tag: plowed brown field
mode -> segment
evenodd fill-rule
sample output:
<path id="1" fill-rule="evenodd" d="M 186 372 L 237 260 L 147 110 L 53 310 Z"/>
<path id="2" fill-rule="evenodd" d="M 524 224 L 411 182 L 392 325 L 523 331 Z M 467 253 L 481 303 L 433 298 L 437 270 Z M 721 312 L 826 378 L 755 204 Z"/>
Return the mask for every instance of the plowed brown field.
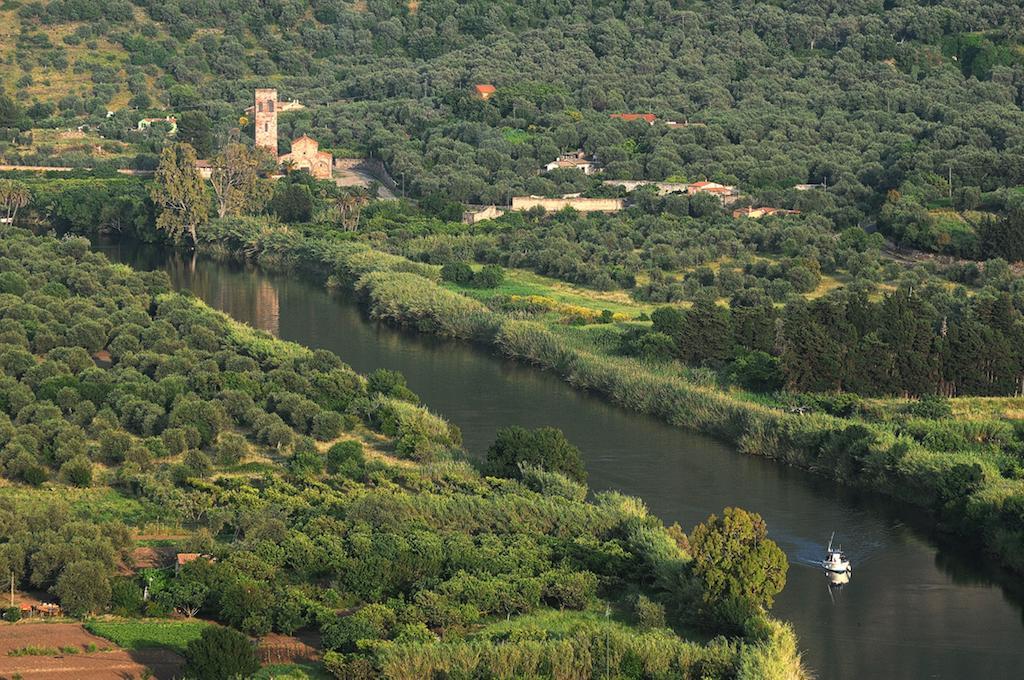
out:
<path id="1" fill-rule="evenodd" d="M 160 649 L 129 651 L 119 649 L 109 641 L 87 632 L 81 625 L 72 623 L 39 623 L 32 622 L 10 625 L 0 624 L 0 679 L 8 680 L 18 673 L 27 680 L 50 678 L 61 680 L 126 680 L 140 677 L 147 668 L 157 680 L 168 680 L 179 677 L 183 659 L 172 651 Z M 76 654 L 59 654 L 55 656 L 9 656 L 7 652 L 28 646 L 58 648 L 71 646 L 81 650 Z M 99 648 L 108 647 L 113 651 L 86 653 L 85 646 L 91 642 Z"/>

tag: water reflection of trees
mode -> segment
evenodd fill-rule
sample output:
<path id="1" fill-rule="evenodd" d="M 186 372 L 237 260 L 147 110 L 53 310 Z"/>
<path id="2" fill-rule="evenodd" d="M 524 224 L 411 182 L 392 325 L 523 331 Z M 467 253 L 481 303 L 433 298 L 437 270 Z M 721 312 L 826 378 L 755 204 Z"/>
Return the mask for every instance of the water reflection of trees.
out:
<path id="1" fill-rule="evenodd" d="M 203 266 L 203 259 L 198 257 L 194 251 L 175 250 L 165 255 L 164 267 L 176 289 L 187 289 L 213 307 L 224 311 L 234 318 L 246 321 L 254 327 L 268 332 L 276 336 L 280 336 L 280 296 L 277 285 L 265 276 L 259 275 L 245 267 L 238 267 L 235 272 L 229 267 L 222 267 L 219 263 L 209 262 L 210 266 Z"/>

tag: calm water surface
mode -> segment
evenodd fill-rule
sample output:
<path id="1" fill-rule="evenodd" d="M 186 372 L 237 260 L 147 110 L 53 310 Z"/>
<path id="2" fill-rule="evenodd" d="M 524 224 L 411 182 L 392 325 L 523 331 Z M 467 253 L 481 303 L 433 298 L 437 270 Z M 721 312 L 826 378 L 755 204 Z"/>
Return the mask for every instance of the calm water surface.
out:
<path id="1" fill-rule="evenodd" d="M 791 564 L 787 586 L 776 602 L 775 615 L 794 623 L 805 659 L 817 677 L 868 680 L 879 678 L 1024 678 L 1024 627 L 1020 588 L 1007 575 L 986 567 L 985 556 L 938 542 L 928 531 L 928 523 L 910 508 L 867 494 L 855 492 L 779 464 L 743 455 L 714 440 L 675 429 L 656 420 L 624 411 L 573 389 L 553 375 L 501 359 L 480 348 L 402 332 L 368 320 L 355 304 L 298 278 L 269 275 L 256 270 L 130 244 L 101 246 L 110 258 L 143 269 L 166 269 L 176 288 L 189 289 L 206 302 L 236 318 L 285 339 L 334 351 L 361 373 L 381 367 L 400 370 L 428 406 L 460 426 L 468 450 L 482 453 L 502 425 L 558 426 L 583 452 L 593 489 L 616 489 L 641 498 L 668 523 L 679 521 L 686 530 L 726 506 L 738 505 L 764 515 L 772 537 L 786 551 Z M 852 580 L 840 589 L 830 589 L 822 571 L 813 565 L 833 529 L 854 563 Z"/>

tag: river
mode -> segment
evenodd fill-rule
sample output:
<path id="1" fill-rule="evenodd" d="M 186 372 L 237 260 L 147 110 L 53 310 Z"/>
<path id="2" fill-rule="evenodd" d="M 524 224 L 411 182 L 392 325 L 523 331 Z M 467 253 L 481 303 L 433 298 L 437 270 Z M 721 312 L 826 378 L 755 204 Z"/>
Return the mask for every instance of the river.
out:
<path id="1" fill-rule="evenodd" d="M 577 391 L 553 375 L 497 357 L 485 349 L 397 330 L 370 320 L 349 298 L 332 294 L 297 276 L 287 277 L 134 244 L 100 245 L 109 258 L 143 270 L 166 269 L 177 289 L 188 289 L 212 306 L 241 321 L 310 347 L 331 349 L 360 373 L 383 367 L 401 371 L 427 406 L 460 426 L 468 451 L 480 453 L 491 443 L 499 426 L 557 426 L 583 451 L 592 489 L 617 489 L 640 498 L 667 523 L 677 521 L 686 529 L 733 504 L 762 514 L 773 539 L 785 550 L 791 565 L 785 590 L 779 595 L 773 613 L 795 625 L 806 664 L 822 679 L 1024 678 L 1024 627 L 1021 589 L 1008 574 L 987 566 L 987 556 L 940 541 L 930 533 L 928 522 L 913 509 L 869 493 L 858 492 L 774 462 L 740 454 L 725 444 L 610 405 L 596 397 Z M 831 588 L 821 569 L 815 566 L 833 529 L 855 566 L 849 584 Z"/>

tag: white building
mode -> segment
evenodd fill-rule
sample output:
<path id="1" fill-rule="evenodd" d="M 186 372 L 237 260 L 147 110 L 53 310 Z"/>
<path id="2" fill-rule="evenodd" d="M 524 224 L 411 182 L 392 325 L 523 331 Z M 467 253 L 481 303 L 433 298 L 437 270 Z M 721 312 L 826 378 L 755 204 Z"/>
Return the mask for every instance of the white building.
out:
<path id="1" fill-rule="evenodd" d="M 574 152 L 560 155 L 557 159 L 549 163 L 545 167 L 546 172 L 558 169 L 573 169 L 581 171 L 586 175 L 592 175 L 601 171 L 601 166 L 596 160 L 588 156 L 581 150 Z"/>

